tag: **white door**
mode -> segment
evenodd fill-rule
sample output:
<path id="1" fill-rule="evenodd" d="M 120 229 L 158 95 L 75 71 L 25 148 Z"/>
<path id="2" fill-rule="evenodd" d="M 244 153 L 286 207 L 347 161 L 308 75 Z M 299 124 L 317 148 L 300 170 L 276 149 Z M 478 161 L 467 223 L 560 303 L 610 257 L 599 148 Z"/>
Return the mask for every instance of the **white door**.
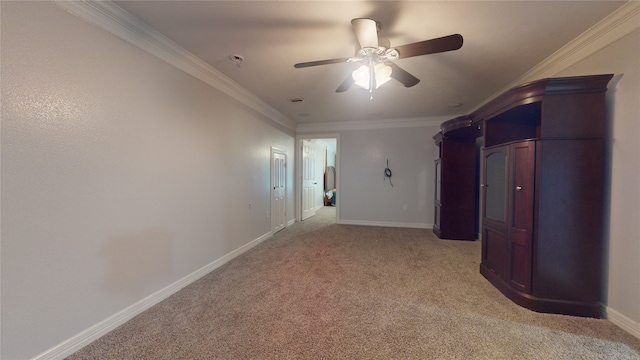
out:
<path id="1" fill-rule="evenodd" d="M 272 204 L 271 209 L 272 217 L 272 232 L 275 233 L 286 226 L 286 170 L 286 153 L 280 150 L 272 148 L 272 167 L 271 174 Z"/>
<path id="2" fill-rule="evenodd" d="M 303 139 L 302 150 L 303 159 L 302 174 L 302 210 L 301 219 L 304 220 L 309 218 L 315 215 L 316 211 L 315 203 L 316 193 L 318 190 L 318 184 L 316 172 L 316 149 L 313 143 Z"/>

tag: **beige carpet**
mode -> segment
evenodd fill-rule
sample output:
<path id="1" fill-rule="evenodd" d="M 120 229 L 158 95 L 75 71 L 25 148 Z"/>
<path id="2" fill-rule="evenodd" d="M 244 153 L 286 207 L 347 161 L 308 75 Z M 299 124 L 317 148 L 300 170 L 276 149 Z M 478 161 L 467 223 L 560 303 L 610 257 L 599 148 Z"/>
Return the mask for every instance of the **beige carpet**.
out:
<path id="1" fill-rule="evenodd" d="M 436 238 L 430 230 L 334 225 L 335 209 L 326 207 L 314 218 L 287 228 L 253 249 L 199 280 L 68 358 L 71 359 L 640 359 L 640 341 L 606 320 L 535 313 L 515 305 L 496 290 L 479 274 L 480 242 L 443 241 Z"/>

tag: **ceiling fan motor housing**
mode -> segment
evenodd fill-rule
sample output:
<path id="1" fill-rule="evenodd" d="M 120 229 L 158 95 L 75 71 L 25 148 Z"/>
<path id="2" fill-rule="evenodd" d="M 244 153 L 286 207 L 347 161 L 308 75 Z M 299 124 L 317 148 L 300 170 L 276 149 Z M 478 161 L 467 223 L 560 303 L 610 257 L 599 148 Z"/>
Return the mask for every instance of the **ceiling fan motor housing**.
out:
<path id="1" fill-rule="evenodd" d="M 378 48 L 379 44 L 377 35 L 378 29 L 378 25 L 375 20 L 364 18 L 356 18 L 351 21 L 354 31 L 359 43 L 361 48 Z"/>

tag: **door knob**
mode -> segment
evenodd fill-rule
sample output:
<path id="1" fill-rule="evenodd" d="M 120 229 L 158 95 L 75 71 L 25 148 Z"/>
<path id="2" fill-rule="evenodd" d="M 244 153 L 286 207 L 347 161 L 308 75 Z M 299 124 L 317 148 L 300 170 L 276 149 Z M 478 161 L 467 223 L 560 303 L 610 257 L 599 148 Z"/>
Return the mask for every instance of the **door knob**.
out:
<path id="1" fill-rule="evenodd" d="M 517 186 L 516 185 L 515 190 L 520 191 L 522 190 L 522 187 L 521 186 Z"/>

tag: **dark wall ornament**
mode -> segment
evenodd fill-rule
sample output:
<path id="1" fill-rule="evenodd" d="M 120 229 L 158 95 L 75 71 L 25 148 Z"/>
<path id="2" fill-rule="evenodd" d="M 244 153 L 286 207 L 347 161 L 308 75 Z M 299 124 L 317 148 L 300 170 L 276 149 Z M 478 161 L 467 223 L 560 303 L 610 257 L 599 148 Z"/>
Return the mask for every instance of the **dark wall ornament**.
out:
<path id="1" fill-rule="evenodd" d="M 386 181 L 387 178 L 389 178 L 389 181 L 392 188 L 393 186 L 393 185 L 391 181 L 392 173 L 392 172 L 389 167 L 389 162 L 387 158 L 387 166 L 384 170 L 384 180 Z"/>

